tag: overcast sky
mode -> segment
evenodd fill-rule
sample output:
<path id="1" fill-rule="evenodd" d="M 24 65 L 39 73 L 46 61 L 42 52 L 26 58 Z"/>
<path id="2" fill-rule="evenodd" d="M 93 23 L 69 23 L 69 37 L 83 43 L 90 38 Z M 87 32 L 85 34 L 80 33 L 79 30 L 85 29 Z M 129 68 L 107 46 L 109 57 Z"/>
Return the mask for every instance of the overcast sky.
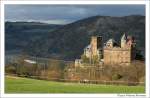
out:
<path id="1" fill-rule="evenodd" d="M 80 19 L 86 18 L 92 16 L 100 15 L 111 16 L 119 16 L 136 15 L 145 15 L 145 6 L 143 5 L 5 5 L 5 21 L 33 21 L 44 22 L 52 24 L 65 24 L 73 22 Z"/>

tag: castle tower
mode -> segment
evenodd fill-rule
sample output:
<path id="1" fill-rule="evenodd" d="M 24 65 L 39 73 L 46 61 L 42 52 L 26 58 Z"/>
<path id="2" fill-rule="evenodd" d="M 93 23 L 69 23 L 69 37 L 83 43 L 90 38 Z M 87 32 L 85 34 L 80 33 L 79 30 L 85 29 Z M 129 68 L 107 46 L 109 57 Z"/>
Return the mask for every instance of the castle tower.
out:
<path id="1" fill-rule="evenodd" d="M 97 51 L 102 48 L 102 37 L 100 36 L 92 36 L 91 41 L 91 48 L 92 54 L 93 56 L 97 55 Z"/>
<path id="2" fill-rule="evenodd" d="M 127 46 L 131 48 L 134 48 L 136 45 L 134 38 L 135 37 L 129 36 L 127 38 Z"/>
<path id="3" fill-rule="evenodd" d="M 125 48 L 126 47 L 127 39 L 126 34 L 124 34 L 121 38 L 121 48 Z"/>
<path id="4" fill-rule="evenodd" d="M 134 60 L 136 56 L 136 41 L 135 43 L 134 37 L 130 36 L 127 37 L 128 42 L 127 40 L 127 46 L 131 51 L 131 59 Z"/>

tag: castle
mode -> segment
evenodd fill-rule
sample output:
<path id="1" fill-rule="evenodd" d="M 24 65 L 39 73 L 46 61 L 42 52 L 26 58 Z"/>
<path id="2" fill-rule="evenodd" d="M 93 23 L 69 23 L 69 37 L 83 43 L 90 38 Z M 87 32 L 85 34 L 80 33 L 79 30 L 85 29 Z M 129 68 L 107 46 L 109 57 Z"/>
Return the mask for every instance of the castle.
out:
<path id="1" fill-rule="evenodd" d="M 88 58 L 91 64 L 93 63 L 92 60 L 96 57 L 98 60 L 99 64 L 114 65 L 130 65 L 131 61 L 135 59 L 136 53 L 135 49 L 136 45 L 134 37 L 130 36 L 126 36 L 126 34 L 122 34 L 124 35 L 121 38 L 121 44 L 119 44 L 113 39 L 109 39 L 106 43 L 102 44 L 102 37 L 100 36 L 92 36 L 91 39 L 91 43 L 86 47 L 85 47 L 83 55 L 87 58 Z M 80 66 L 84 63 L 82 59 L 76 59 L 75 62 L 75 67 Z"/>

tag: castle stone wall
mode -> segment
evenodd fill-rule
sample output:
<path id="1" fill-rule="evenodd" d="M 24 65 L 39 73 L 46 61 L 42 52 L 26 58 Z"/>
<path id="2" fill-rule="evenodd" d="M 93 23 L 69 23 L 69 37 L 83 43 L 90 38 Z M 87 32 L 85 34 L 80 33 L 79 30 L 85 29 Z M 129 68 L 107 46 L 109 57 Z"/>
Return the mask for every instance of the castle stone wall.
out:
<path id="1" fill-rule="evenodd" d="M 131 62 L 131 50 L 130 49 L 120 48 L 109 48 L 111 49 L 107 48 L 104 48 L 104 64 L 114 65 L 115 64 L 130 64 Z"/>

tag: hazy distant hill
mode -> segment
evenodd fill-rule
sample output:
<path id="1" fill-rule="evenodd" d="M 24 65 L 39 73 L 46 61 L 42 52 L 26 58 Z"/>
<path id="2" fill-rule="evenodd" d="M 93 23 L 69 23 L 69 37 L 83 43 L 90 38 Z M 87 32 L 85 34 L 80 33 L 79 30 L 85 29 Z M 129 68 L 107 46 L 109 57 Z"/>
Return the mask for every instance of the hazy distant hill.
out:
<path id="1" fill-rule="evenodd" d="M 30 30 L 24 29 L 22 28 L 25 26 L 20 25 L 16 25 L 13 27 L 6 26 L 6 49 L 10 49 L 14 47 L 15 49 L 20 48 L 15 46 L 16 43 L 20 45 L 21 43 L 21 48 L 27 53 L 34 56 L 47 57 L 51 57 L 49 56 L 56 57 L 66 59 L 71 59 L 78 58 L 81 54 L 83 52 L 83 48 L 87 45 L 89 44 L 90 38 L 92 35 L 96 35 L 103 36 L 103 42 L 106 42 L 109 38 L 113 38 L 117 41 L 119 42 L 122 35 L 125 31 L 128 34 L 135 36 L 137 43 L 138 47 L 144 49 L 145 45 L 145 16 L 133 15 L 131 16 L 120 17 L 100 16 L 95 16 L 80 20 L 73 23 L 62 26 L 52 26 L 52 27 L 47 24 L 43 25 L 36 25 L 30 28 Z M 13 29 L 16 31 L 15 34 L 9 29 Z M 16 27 L 20 27 L 22 29 L 17 30 Z M 33 29 L 37 27 L 40 29 Z M 10 23 L 6 24 L 6 25 L 10 24 Z M 37 32 L 33 32 L 35 31 L 37 30 Z"/>
<path id="2" fill-rule="evenodd" d="M 60 27 L 62 25 L 54 25 L 48 24 L 37 22 L 5 22 L 5 38 L 6 38 L 5 42 L 6 50 L 9 51 L 16 51 L 23 50 L 26 46 L 27 48 L 27 44 L 33 40 L 36 40 L 42 37 L 43 36 L 47 35 L 45 34 L 55 29 Z"/>

